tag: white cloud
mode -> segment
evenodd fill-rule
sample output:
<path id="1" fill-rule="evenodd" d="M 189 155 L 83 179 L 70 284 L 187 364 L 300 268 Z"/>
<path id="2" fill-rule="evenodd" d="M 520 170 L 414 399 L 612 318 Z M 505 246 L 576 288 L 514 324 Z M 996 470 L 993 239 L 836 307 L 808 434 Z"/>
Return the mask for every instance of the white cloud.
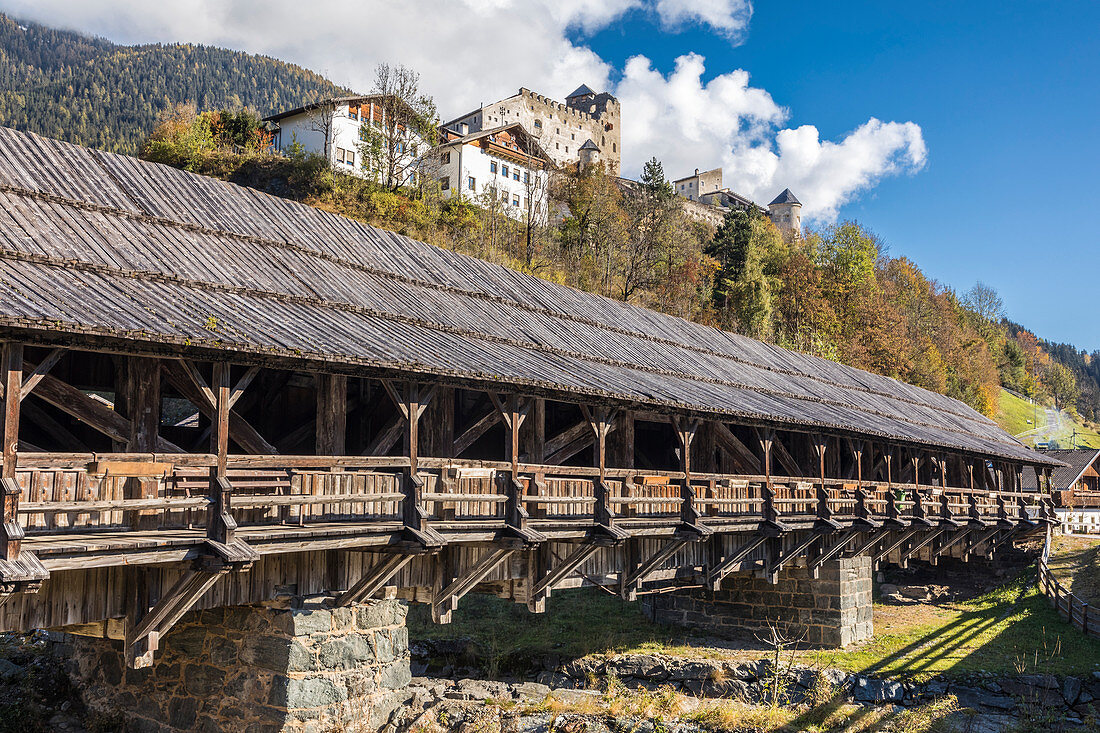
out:
<path id="1" fill-rule="evenodd" d="M 839 207 L 886 176 L 913 172 L 923 167 L 927 153 L 920 128 L 914 123 L 882 122 L 873 118 L 836 142 L 820 140 L 817 128 L 809 124 L 792 129 L 783 128 L 790 112 L 775 102 L 768 92 L 750 85 L 748 73 L 742 70 L 723 73 L 704 83 L 704 59 L 694 53 L 678 58 L 674 71 L 666 76 L 653 68 L 649 59 L 639 56 L 628 60 L 617 90 L 624 111 L 623 144 L 625 174 L 636 174 L 651 155 L 657 155 L 671 179 L 688 175 L 696 168 L 724 167 L 724 185 L 765 204 L 785 188 L 791 188 L 803 203 L 803 214 L 807 219 L 834 220 Z M 632 123 L 626 119 L 627 111 L 636 118 Z"/>
<path id="2" fill-rule="evenodd" d="M 701 23 L 734 40 L 739 40 L 748 27 L 753 11 L 752 3 L 748 0 L 671 0 L 657 0 L 655 9 L 663 24 L 670 29 L 677 29 L 691 23 Z"/>
<path id="3" fill-rule="evenodd" d="M 609 84 L 615 70 L 581 41 L 570 40 L 575 31 L 591 35 L 638 8 L 650 13 L 667 29 L 698 23 L 734 40 L 746 29 L 753 9 L 749 0 L 714 0 L 708 4 L 681 0 L 443 0 L 363 0 L 177 0 L 155 3 L 137 0 L 0 0 L 0 9 L 15 16 L 101 35 L 121 43 L 189 42 L 219 45 L 268 55 L 305 66 L 361 92 L 371 89 L 374 65 L 383 61 L 408 65 L 421 73 L 423 88 L 434 96 L 445 119 L 512 94 L 522 85 L 559 99 L 582 83 L 612 91 L 622 100 L 624 175 L 636 175 L 649 157 L 658 156 L 670 177 L 680 177 L 697 168 L 724 167 L 727 186 L 764 204 L 787 186 L 803 201 L 806 218 L 834 219 L 837 209 L 887 176 L 909 173 L 923 166 L 927 151 L 917 124 L 869 120 L 837 141 L 821 140 L 816 126 L 784 127 L 791 115 L 766 90 L 752 86 L 746 70 L 726 71 L 704 82 L 704 58 L 692 53 L 679 58 L 672 73 L 659 72 L 645 56 L 629 58 L 615 87 Z"/>

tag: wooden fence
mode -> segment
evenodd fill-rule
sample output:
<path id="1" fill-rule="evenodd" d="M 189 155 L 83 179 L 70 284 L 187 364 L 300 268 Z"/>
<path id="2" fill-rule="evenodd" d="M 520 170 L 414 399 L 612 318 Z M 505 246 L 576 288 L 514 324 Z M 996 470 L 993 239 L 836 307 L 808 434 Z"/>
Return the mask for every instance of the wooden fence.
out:
<path id="1" fill-rule="evenodd" d="M 1048 566 L 1049 546 L 1049 535 L 1047 546 L 1039 562 L 1038 584 L 1040 589 L 1048 598 L 1057 612 L 1072 625 L 1089 636 L 1100 638 L 1100 609 L 1093 607 L 1071 592 L 1052 574 Z"/>

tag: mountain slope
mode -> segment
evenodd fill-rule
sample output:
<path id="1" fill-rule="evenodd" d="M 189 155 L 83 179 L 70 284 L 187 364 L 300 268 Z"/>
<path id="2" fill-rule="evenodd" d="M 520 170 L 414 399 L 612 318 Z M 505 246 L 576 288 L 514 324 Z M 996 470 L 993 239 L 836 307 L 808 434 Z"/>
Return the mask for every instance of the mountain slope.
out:
<path id="1" fill-rule="evenodd" d="M 153 128 L 160 113 L 176 103 L 193 103 L 201 109 L 251 107 L 265 114 L 281 108 L 297 106 L 310 99 L 346 92 L 316 73 L 271 58 L 213 47 L 187 44 L 125 46 L 31 23 L 20 23 L 0 13 L 0 125 L 116 152 L 134 152 Z"/>

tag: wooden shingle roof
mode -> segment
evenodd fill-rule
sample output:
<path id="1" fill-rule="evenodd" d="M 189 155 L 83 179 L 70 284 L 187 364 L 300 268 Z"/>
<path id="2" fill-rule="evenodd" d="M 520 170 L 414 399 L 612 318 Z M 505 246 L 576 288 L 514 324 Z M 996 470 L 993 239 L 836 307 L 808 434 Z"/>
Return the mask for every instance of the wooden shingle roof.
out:
<path id="1" fill-rule="evenodd" d="M 507 385 L 564 399 L 584 397 L 660 409 L 677 409 L 799 429 L 838 431 L 1038 464 L 1053 463 L 1014 440 L 987 418 L 958 401 L 898 381 L 549 282 L 284 199 L 165 166 L 0 128 L 0 334 L 47 342 L 120 344 L 136 351 L 209 354 L 213 350 L 351 372 L 431 375 L 457 383 Z"/>
<path id="2" fill-rule="evenodd" d="M 1057 449 L 1041 451 L 1043 455 L 1060 462 L 1062 465 L 1054 469 L 1051 476 L 1053 490 L 1067 490 L 1079 481 L 1090 467 L 1100 468 L 1100 449 L 1089 448 L 1087 449 Z M 1036 487 L 1036 478 L 1033 472 L 1024 472 L 1023 488 L 1033 491 Z"/>

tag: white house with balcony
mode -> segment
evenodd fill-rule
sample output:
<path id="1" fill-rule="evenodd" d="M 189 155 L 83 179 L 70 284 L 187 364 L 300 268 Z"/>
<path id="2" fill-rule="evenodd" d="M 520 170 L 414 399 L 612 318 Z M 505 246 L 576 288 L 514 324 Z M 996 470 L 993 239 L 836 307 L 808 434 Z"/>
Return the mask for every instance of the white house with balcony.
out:
<path id="1" fill-rule="evenodd" d="M 325 156 L 335 168 L 363 178 L 379 180 L 382 175 L 379 161 L 365 154 L 364 147 L 368 136 L 364 133 L 363 124 L 371 125 L 381 132 L 387 128 L 386 106 L 383 95 L 367 95 L 327 99 L 270 116 L 264 119 L 278 126 L 274 134 L 274 149 L 286 153 L 298 144 L 305 152 Z M 402 127 L 399 139 L 394 141 L 404 174 L 400 185 L 414 185 L 420 170 L 420 159 L 431 149 L 431 145 L 420 137 Z"/>
<path id="2" fill-rule="evenodd" d="M 443 127 L 440 132 L 440 143 L 427 158 L 423 169 L 438 178 L 443 194 L 447 197 L 460 196 L 485 208 L 492 208 L 520 221 L 530 220 L 542 225 L 548 221 L 548 201 L 549 172 L 554 163 L 519 122 L 471 133 L 466 123 L 454 123 L 453 127 Z"/>

